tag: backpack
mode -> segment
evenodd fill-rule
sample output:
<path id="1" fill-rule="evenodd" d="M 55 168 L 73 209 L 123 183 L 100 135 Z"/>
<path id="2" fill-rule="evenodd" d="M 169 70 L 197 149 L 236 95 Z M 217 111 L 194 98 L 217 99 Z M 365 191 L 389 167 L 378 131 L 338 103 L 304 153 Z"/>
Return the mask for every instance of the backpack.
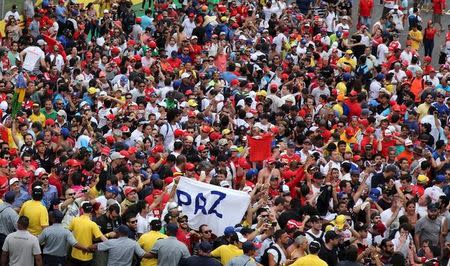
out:
<path id="1" fill-rule="evenodd" d="M 278 255 L 278 259 L 276 265 L 280 265 L 280 263 L 282 255 L 280 250 L 275 246 L 274 245 L 273 241 L 269 246 L 269 247 L 265 249 L 263 254 L 261 258 L 260 264 L 261 264 L 264 266 L 268 266 L 269 264 L 269 255 L 268 251 L 271 249 L 272 249 L 276 250 Z"/>
<path id="2" fill-rule="evenodd" d="M 324 236 L 324 232 L 323 230 L 319 237 L 317 237 L 311 233 L 310 232 L 306 232 L 306 234 L 308 234 L 312 239 L 313 237 L 313 240 L 318 242 L 322 245 L 324 245 L 323 236 Z"/>

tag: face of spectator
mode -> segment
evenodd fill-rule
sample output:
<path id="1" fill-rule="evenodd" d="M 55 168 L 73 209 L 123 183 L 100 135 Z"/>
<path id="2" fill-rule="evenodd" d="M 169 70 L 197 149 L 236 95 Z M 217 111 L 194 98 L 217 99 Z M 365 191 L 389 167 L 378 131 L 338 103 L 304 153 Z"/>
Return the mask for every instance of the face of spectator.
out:
<path id="1" fill-rule="evenodd" d="M 382 249 L 385 253 L 390 254 L 394 253 L 394 245 L 392 241 L 387 241 L 386 246 L 383 246 Z"/>
<path id="2" fill-rule="evenodd" d="M 137 228 L 137 218 L 133 217 L 134 218 L 130 218 L 127 223 L 127 226 L 132 230 L 136 230 Z"/>
<path id="3" fill-rule="evenodd" d="M 436 220 L 439 214 L 439 210 L 435 209 L 437 210 L 432 209 L 434 210 L 427 209 L 428 217 L 431 220 Z"/>
<path id="4" fill-rule="evenodd" d="M 202 232 L 200 232 L 203 239 L 210 239 L 212 234 L 212 230 L 207 226 L 205 226 L 202 228 Z"/>
<path id="5" fill-rule="evenodd" d="M 128 196 L 126 196 L 128 200 L 132 202 L 136 201 L 137 195 L 138 194 L 134 191 L 131 191 L 131 192 L 126 195 Z"/>

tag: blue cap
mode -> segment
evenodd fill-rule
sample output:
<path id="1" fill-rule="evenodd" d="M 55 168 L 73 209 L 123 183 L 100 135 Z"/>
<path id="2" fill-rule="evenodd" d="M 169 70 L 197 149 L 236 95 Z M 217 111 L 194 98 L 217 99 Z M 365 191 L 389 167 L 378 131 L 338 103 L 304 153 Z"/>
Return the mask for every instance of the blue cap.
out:
<path id="1" fill-rule="evenodd" d="M 198 247 L 198 249 L 202 251 L 208 253 L 206 252 L 210 252 L 213 248 L 212 244 L 207 241 L 203 241 L 202 243 L 201 241 Z"/>
<path id="2" fill-rule="evenodd" d="M 308 42 L 304 39 L 302 39 L 301 42 L 301 44 L 306 44 Z"/>
<path id="3" fill-rule="evenodd" d="M 116 195 L 119 194 L 119 191 L 117 187 L 115 186 L 110 186 L 106 187 L 106 192 L 108 192 L 112 193 Z"/>
<path id="4" fill-rule="evenodd" d="M 256 246 L 254 245 L 252 241 L 247 241 L 242 244 L 242 246 L 243 252 L 246 253 L 253 250 L 257 250 Z"/>
<path id="5" fill-rule="evenodd" d="M 169 223 L 168 225 L 167 223 L 166 230 L 169 233 L 175 234 L 177 232 L 178 228 L 178 226 L 177 225 L 173 223 Z"/>
<path id="6" fill-rule="evenodd" d="M 435 179 L 436 182 L 444 182 L 446 179 L 444 175 L 437 175 Z"/>
<path id="7" fill-rule="evenodd" d="M 151 175 L 151 180 L 154 180 L 161 179 L 159 174 L 155 173 Z"/>
<path id="8" fill-rule="evenodd" d="M 11 191 L 8 191 L 4 196 L 4 200 L 9 203 L 10 203 L 14 202 L 16 194 L 15 196 L 15 192 Z"/>
<path id="9" fill-rule="evenodd" d="M 70 130 L 67 128 L 63 127 L 62 129 L 61 127 L 60 133 L 63 137 L 67 138 L 70 134 Z"/>
<path id="10" fill-rule="evenodd" d="M 233 226 L 230 226 L 226 227 L 224 231 L 224 235 L 229 235 L 235 233 L 235 230 Z"/>
<path id="11" fill-rule="evenodd" d="M 380 74 L 377 74 L 376 79 L 377 80 L 379 81 L 384 79 L 385 77 L 386 76 L 382 73 L 378 73 Z"/>
<path id="12" fill-rule="evenodd" d="M 377 202 L 379 197 L 380 197 L 381 192 L 380 191 L 380 190 L 376 188 L 372 188 L 369 194 L 369 196 L 373 201 Z"/>
<path id="13" fill-rule="evenodd" d="M 246 177 L 249 178 L 251 178 L 257 175 L 258 174 L 258 170 L 256 169 L 251 169 L 246 173 Z"/>
<path id="14" fill-rule="evenodd" d="M 115 231 L 124 235 L 128 235 L 130 233 L 130 229 L 125 225 L 120 225 L 119 227 L 115 229 Z"/>
<path id="15" fill-rule="evenodd" d="M 126 83 L 127 81 L 128 83 L 128 78 L 124 75 L 123 74 L 120 78 L 120 82 Z"/>
<path id="16" fill-rule="evenodd" d="M 145 159 L 146 157 L 145 153 L 142 151 L 138 151 L 137 153 L 136 151 L 135 157 L 138 159 Z"/>
<path id="17" fill-rule="evenodd" d="M 345 81 L 349 81 L 351 77 L 351 74 L 349 73 L 344 73 L 343 76 L 343 80 Z"/>

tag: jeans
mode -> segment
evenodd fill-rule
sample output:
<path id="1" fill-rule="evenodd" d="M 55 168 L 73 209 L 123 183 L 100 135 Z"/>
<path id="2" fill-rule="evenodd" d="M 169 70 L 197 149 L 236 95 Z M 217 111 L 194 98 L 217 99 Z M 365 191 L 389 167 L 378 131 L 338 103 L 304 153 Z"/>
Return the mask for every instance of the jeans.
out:
<path id="1" fill-rule="evenodd" d="M 424 46 L 424 56 L 430 56 L 431 58 L 433 50 L 434 46 L 434 39 L 425 39 L 423 40 Z"/>
<path id="2" fill-rule="evenodd" d="M 372 26 L 371 25 L 371 17 L 366 17 L 360 16 L 360 24 L 362 25 L 366 25 L 368 27 Z"/>
<path id="3" fill-rule="evenodd" d="M 65 266 L 66 264 L 66 257 L 61 257 L 44 254 L 43 257 L 43 265 L 46 266 Z"/>

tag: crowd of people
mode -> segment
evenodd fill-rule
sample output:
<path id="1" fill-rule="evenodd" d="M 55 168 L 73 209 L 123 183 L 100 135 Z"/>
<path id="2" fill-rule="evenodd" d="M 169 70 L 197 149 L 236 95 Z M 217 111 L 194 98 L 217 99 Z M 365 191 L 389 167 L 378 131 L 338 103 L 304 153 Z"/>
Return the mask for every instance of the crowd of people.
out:
<path id="1" fill-rule="evenodd" d="M 375 4 L 373 0 L 272 0 L 144 1 L 136 8 L 127 0 L 98 1 L 84 5 L 71 0 L 33 2 L 25 0 L 22 9 L 15 5 L 6 13 L 0 53 L 0 241 L 2 266 L 65 265 L 140 265 L 144 266 L 201 265 L 247 266 L 258 265 L 330 265 L 447 265 L 450 254 L 449 214 L 450 185 L 450 24 L 447 29 L 441 20 L 446 8 L 444 0 L 414 1 L 385 0 Z M 226 224 L 224 232 L 216 233 L 216 224 L 205 222 L 196 229 L 176 197 L 177 185 L 183 177 L 248 194 L 251 201 L 239 224 Z M 431 21 L 423 21 L 424 12 L 432 13 Z M 439 58 L 432 58 L 435 47 L 441 49 Z M 375 9 L 382 9 L 382 18 L 373 16 Z M 444 44 L 435 40 L 445 34 Z"/>

